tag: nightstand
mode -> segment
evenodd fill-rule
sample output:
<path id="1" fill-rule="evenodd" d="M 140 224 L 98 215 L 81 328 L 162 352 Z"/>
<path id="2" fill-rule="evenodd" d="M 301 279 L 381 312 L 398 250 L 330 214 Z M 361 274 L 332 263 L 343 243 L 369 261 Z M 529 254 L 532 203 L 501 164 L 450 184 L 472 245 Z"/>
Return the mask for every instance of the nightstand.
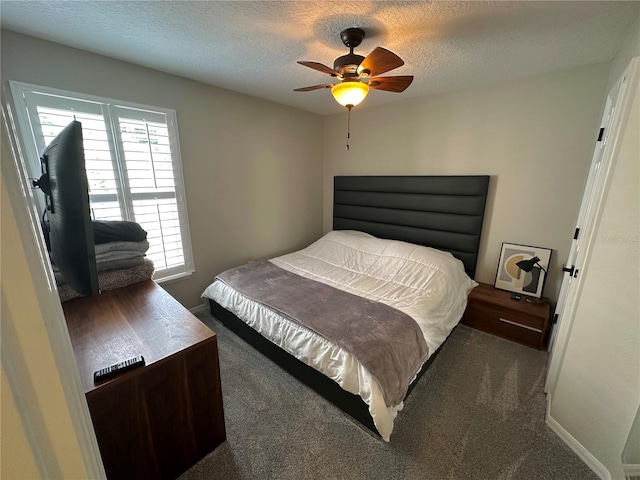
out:
<path id="1" fill-rule="evenodd" d="M 468 305 L 462 320 L 463 324 L 494 335 L 538 349 L 543 349 L 546 345 L 550 328 L 551 306 L 547 299 L 542 299 L 545 303 L 534 304 L 526 302 L 524 294 L 519 301 L 511 298 L 511 293 L 496 289 L 491 285 L 482 283 L 469 294 Z"/>

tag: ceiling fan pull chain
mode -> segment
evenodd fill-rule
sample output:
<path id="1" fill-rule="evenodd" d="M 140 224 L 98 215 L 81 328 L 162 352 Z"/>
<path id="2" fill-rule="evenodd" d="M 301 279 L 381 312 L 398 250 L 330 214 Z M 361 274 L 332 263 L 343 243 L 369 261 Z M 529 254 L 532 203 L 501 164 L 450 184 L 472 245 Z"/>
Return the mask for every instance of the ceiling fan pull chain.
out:
<path id="1" fill-rule="evenodd" d="M 348 124 L 347 139 L 346 150 L 349 151 L 350 147 L 349 145 L 350 141 L 350 116 L 351 110 L 349 107 L 348 112 Z"/>

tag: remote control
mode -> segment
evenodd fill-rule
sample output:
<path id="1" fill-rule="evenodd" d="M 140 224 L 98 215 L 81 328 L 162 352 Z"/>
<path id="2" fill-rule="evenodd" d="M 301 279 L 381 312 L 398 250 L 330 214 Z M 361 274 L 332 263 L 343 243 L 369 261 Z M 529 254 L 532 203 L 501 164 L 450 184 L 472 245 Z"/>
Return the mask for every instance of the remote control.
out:
<path id="1" fill-rule="evenodd" d="M 98 382 L 114 375 L 133 368 L 140 366 L 144 366 L 145 362 L 143 356 L 138 356 L 127 360 L 110 366 L 97 371 L 94 374 L 94 382 Z"/>

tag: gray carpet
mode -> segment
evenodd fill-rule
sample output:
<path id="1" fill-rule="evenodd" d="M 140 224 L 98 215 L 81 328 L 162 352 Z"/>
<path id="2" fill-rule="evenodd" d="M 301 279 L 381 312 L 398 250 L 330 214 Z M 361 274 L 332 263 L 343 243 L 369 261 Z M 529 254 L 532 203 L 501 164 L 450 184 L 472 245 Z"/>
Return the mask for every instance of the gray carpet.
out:
<path id="1" fill-rule="evenodd" d="M 181 480 L 212 479 L 280 479 L 284 480 L 325 479 L 495 479 L 499 480 L 528 479 L 588 480 L 598 478 L 544 423 L 545 401 L 543 390 L 547 354 L 462 326 L 456 328 L 438 356 L 411 393 L 397 419 L 390 444 L 376 439 L 335 407 L 296 380 L 229 331 L 210 315 L 203 313 L 198 317 L 218 334 L 219 351 L 227 441 L 181 476 Z"/>

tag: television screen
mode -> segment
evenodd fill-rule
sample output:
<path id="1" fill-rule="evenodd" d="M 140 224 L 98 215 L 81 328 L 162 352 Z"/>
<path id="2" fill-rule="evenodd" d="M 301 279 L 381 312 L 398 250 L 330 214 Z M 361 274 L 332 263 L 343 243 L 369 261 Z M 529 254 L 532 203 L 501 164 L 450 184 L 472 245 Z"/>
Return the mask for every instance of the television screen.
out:
<path id="1" fill-rule="evenodd" d="M 99 293 L 98 279 L 95 253 L 94 236 L 90 214 L 88 186 L 85 164 L 81 123 L 74 120 L 58 134 L 44 150 L 41 157 L 43 175 L 37 183 L 45 193 L 46 208 L 49 230 L 49 242 L 51 259 L 71 288 L 82 295 L 94 295 Z"/>

